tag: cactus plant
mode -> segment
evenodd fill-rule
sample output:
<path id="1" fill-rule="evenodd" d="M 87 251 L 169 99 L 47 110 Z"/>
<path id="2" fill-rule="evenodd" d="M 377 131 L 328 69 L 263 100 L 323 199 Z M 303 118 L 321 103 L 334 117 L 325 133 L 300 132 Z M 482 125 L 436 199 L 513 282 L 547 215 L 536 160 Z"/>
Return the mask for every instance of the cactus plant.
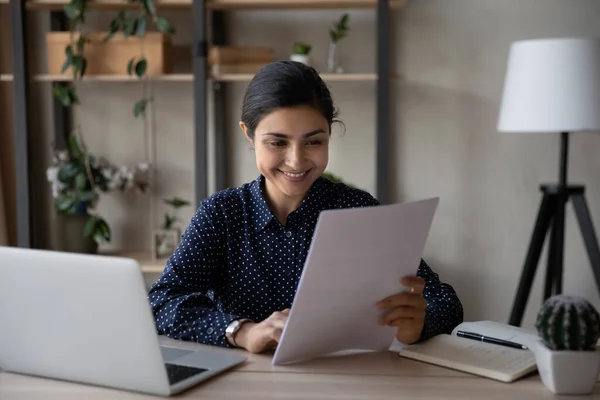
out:
<path id="1" fill-rule="evenodd" d="M 553 350 L 588 351 L 596 350 L 596 344 L 600 335 L 600 316 L 597 310 L 584 298 L 577 296 L 560 294 L 550 297 L 545 301 L 537 315 L 535 327 L 544 345 Z"/>

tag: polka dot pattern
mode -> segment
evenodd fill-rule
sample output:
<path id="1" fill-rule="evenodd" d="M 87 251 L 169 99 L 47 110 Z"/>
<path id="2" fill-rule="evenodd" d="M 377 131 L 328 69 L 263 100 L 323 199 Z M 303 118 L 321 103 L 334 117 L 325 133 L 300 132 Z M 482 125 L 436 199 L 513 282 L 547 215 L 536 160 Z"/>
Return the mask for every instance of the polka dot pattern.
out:
<path id="1" fill-rule="evenodd" d="M 172 338 L 226 347 L 230 346 L 225 337 L 225 329 L 230 322 L 238 318 L 250 318 L 258 323 L 276 311 L 280 311 L 291 306 L 319 215 L 322 210 L 372 206 L 379 205 L 378 201 L 366 192 L 321 178 L 316 181 L 299 207 L 289 215 L 285 225 L 280 224 L 268 207 L 263 192 L 265 178 L 261 175 L 253 182 L 220 191 L 204 199 L 181 238 L 181 243 L 167 262 L 164 271 L 150 289 L 149 298 L 158 333 Z M 422 260 L 417 273 L 427 281 L 424 295 L 428 301 L 427 315 L 422 340 L 445 331 L 449 332 L 462 321 L 462 306 L 452 287 L 440 281 L 437 275 Z"/>

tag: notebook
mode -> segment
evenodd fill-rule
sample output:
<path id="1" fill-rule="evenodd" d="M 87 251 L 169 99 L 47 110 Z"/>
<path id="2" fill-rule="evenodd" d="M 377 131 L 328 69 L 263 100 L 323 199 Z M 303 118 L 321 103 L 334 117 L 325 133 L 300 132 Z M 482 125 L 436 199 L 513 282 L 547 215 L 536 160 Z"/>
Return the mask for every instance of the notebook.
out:
<path id="1" fill-rule="evenodd" d="M 476 321 L 474 322 L 463 322 L 453 330 L 451 335 L 445 334 L 437 335 L 426 341 L 408 346 L 399 351 L 399 356 L 436 365 L 508 383 L 516 380 L 537 370 L 535 354 L 532 350 L 538 340 L 536 332 L 509 325 L 491 321 Z M 525 345 L 530 350 L 522 350 L 455 336 L 458 330 L 478 333 L 482 335 L 515 342 Z"/>

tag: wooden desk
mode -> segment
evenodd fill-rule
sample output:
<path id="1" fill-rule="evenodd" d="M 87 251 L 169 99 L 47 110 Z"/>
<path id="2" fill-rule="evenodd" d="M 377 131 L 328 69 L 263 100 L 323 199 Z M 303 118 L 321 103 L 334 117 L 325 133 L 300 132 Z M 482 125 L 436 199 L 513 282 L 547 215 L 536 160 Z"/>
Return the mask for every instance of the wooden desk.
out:
<path id="1" fill-rule="evenodd" d="M 312 399 L 337 399 L 374 400 L 415 398 L 422 399 L 546 399 L 575 398 L 571 396 L 556 396 L 546 389 L 536 374 L 511 384 L 507 384 L 402 358 L 391 352 L 379 353 L 369 353 L 321 359 L 291 366 L 271 366 L 271 355 L 257 355 L 247 354 L 248 360 L 245 364 L 195 387 L 176 397 L 183 399 L 214 399 L 227 400 L 282 399 L 289 400 Z M 0 372 L 0 400 L 54 399 L 58 400 L 101 399 L 133 400 L 154 399 L 158 397 L 116 390 Z M 202 345 L 162 339 L 163 343 L 184 347 L 196 348 Z M 579 398 L 600 398 L 600 384 L 593 395 Z M 216 349 L 220 351 L 241 351 L 237 350 Z"/>

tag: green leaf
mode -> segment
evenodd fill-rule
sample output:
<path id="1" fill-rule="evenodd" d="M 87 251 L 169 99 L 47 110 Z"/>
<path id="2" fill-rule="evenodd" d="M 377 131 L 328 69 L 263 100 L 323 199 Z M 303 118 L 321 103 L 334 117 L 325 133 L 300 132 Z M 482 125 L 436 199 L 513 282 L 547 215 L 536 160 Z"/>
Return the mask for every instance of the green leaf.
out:
<path id="1" fill-rule="evenodd" d="M 146 106 L 148 100 L 146 99 L 141 99 L 135 103 L 133 112 L 135 117 L 137 117 L 141 115 L 145 115 Z"/>
<path id="2" fill-rule="evenodd" d="M 70 88 L 67 88 L 67 93 L 69 105 L 75 104 L 79 104 L 79 99 L 74 90 Z"/>
<path id="3" fill-rule="evenodd" d="M 93 233 L 96 229 L 96 227 L 98 219 L 96 217 L 90 216 L 87 220 L 84 226 L 84 237 L 88 237 L 93 234 Z"/>
<path id="4" fill-rule="evenodd" d="M 104 241 L 108 242 L 111 238 L 111 232 L 109 227 L 105 220 L 97 216 L 97 220 L 95 234 L 95 239 L 98 238 L 101 242 Z"/>
<path id="5" fill-rule="evenodd" d="M 71 155 L 77 159 L 81 160 L 83 153 L 80 147 L 76 137 L 75 135 L 70 135 L 68 141 L 68 147 L 71 154 Z"/>
<path id="6" fill-rule="evenodd" d="M 168 21 L 164 18 L 160 17 L 155 20 L 155 24 L 157 28 L 160 32 L 173 34 L 175 31 L 170 25 Z"/>
<path id="7" fill-rule="evenodd" d="M 86 41 L 85 37 L 84 36 L 80 36 L 77 42 L 77 44 L 78 54 L 83 55 L 84 48 Z"/>
<path id="8" fill-rule="evenodd" d="M 186 200 L 176 197 L 171 198 L 173 199 L 164 199 L 165 203 L 175 208 L 179 208 L 190 205 L 190 202 Z"/>
<path id="9" fill-rule="evenodd" d="M 144 17 L 140 17 L 137 19 L 136 34 L 138 37 L 142 37 L 144 36 L 146 32 L 147 22 L 145 18 Z"/>
<path id="10" fill-rule="evenodd" d="M 143 4 L 144 8 L 149 14 L 154 15 L 156 14 L 156 6 L 154 0 L 141 0 Z"/>
<path id="11" fill-rule="evenodd" d="M 66 196 L 59 196 L 55 201 L 55 205 L 57 209 L 60 213 L 67 213 L 73 208 L 74 204 L 74 200 Z"/>
<path id="12" fill-rule="evenodd" d="M 78 199 L 79 201 L 85 203 L 89 203 L 93 201 L 96 197 L 96 193 L 92 190 L 88 191 L 84 191 L 80 193 L 79 192 Z"/>
<path id="13" fill-rule="evenodd" d="M 68 69 L 71 64 L 71 58 L 66 58 L 63 64 L 61 69 L 61 73 L 63 73 Z"/>
<path id="14" fill-rule="evenodd" d="M 78 7 L 74 4 L 73 3 L 69 3 L 64 6 L 64 12 L 68 19 L 73 20 L 77 19 L 79 16 L 79 11 Z"/>
<path id="15" fill-rule="evenodd" d="M 75 178 L 80 171 L 80 169 L 73 163 L 69 163 L 60 167 L 59 171 L 58 172 L 58 178 L 61 183 L 68 184 Z"/>
<path id="16" fill-rule="evenodd" d="M 130 19 L 126 21 L 125 26 L 123 30 L 124 35 L 127 37 L 132 36 L 136 30 L 137 26 L 137 19 Z"/>
<path id="17" fill-rule="evenodd" d="M 86 173 L 85 171 L 80 171 L 75 177 L 75 185 L 76 189 L 80 190 L 84 190 L 86 187 L 88 182 L 87 178 Z"/>
<path id="18" fill-rule="evenodd" d="M 312 46 L 308 44 L 300 42 L 295 42 L 293 45 L 293 54 L 298 54 L 307 55 L 311 52 Z"/>
<path id="19" fill-rule="evenodd" d="M 106 42 L 110 41 L 115 35 L 117 31 L 116 30 L 114 31 L 111 30 L 104 38 L 103 41 Z"/>
<path id="20" fill-rule="evenodd" d="M 132 58 L 128 63 L 127 67 L 127 71 L 128 75 L 131 75 L 133 72 L 134 64 L 136 59 L 134 58 Z"/>
<path id="21" fill-rule="evenodd" d="M 82 76 L 85 69 L 87 63 L 84 57 L 80 55 L 74 55 L 72 61 L 74 73 L 79 76 Z"/>
<path id="22" fill-rule="evenodd" d="M 138 77 L 143 77 L 147 69 L 147 63 L 146 59 L 143 58 L 137 62 L 135 66 L 135 72 Z"/>

